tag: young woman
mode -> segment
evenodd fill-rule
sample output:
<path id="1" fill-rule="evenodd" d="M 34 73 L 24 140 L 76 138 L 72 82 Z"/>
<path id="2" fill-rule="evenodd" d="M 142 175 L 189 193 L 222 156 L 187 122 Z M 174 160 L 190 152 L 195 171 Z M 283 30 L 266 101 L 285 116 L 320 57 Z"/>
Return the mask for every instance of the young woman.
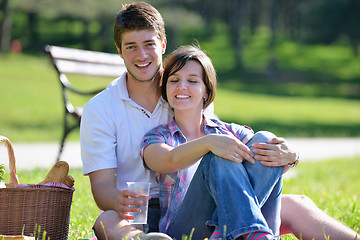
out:
<path id="1" fill-rule="evenodd" d="M 182 235 L 189 235 L 194 227 L 193 238 L 198 239 L 222 237 L 229 239 L 276 239 L 275 235 L 279 235 L 280 219 L 280 205 L 284 167 L 267 167 L 254 160 L 252 151 L 252 144 L 258 142 L 266 142 L 274 137 L 270 132 L 263 132 L 255 133 L 248 127 L 235 124 L 230 124 L 214 119 L 209 119 L 203 114 L 203 110 L 214 100 L 216 87 L 216 74 L 210 59 L 198 48 L 184 45 L 169 55 L 165 63 L 162 87 L 162 96 L 174 110 L 174 118 L 169 124 L 161 125 L 151 130 L 145 135 L 141 144 L 141 152 L 145 166 L 156 172 L 157 179 L 160 184 L 160 202 L 162 214 L 159 224 L 160 230 L 177 239 L 181 239 Z"/>

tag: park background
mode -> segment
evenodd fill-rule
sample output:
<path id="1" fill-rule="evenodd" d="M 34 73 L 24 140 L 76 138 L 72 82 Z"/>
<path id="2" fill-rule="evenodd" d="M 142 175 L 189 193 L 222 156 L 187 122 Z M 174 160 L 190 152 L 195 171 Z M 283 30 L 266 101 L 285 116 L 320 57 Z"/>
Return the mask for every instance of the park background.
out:
<path id="1" fill-rule="evenodd" d="M 168 42 L 167 53 L 181 45 L 188 44 L 199 44 L 212 59 L 217 71 L 219 83 L 214 112 L 224 121 L 249 125 L 256 131 L 266 129 L 286 138 L 301 137 L 360 137 L 360 0 L 241 0 L 157 0 L 147 1 L 155 6 L 164 17 Z M 121 5 L 130 1 L 54 0 L 0 0 L 0 135 L 6 136 L 13 142 L 59 142 L 62 132 L 63 109 L 60 88 L 56 73 L 44 51 L 46 44 L 83 49 L 116 53 L 112 35 L 113 20 Z M 360 232 L 359 200 L 360 196 L 359 157 L 350 158 L 330 159 L 325 164 L 307 163 L 299 166 L 295 177 L 287 179 L 284 191 L 308 195 L 325 211 Z M 91 236 L 91 225 L 97 213 L 90 194 L 88 179 L 81 176 L 81 169 L 70 169 L 77 180 L 71 217 L 69 239 L 83 238 Z M 45 169 L 18 172 L 20 180 L 33 183 L 41 180 L 47 174 Z M 74 76 L 75 84 L 90 88 L 107 85 L 108 81 L 91 78 L 78 78 Z M 79 141 L 79 130 L 70 134 L 69 141 Z M 70 96 L 81 105 L 88 100 Z"/>

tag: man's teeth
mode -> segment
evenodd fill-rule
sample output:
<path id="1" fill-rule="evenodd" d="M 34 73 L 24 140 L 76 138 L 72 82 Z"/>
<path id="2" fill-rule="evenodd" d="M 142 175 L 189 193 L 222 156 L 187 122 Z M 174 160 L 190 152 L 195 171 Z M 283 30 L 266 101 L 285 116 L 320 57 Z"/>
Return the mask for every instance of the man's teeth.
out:
<path id="1" fill-rule="evenodd" d="M 138 67 L 145 67 L 149 65 L 151 63 L 147 63 L 143 64 L 137 64 Z"/>
<path id="2" fill-rule="evenodd" d="M 176 95 L 176 98 L 189 98 L 189 96 L 183 95 Z"/>

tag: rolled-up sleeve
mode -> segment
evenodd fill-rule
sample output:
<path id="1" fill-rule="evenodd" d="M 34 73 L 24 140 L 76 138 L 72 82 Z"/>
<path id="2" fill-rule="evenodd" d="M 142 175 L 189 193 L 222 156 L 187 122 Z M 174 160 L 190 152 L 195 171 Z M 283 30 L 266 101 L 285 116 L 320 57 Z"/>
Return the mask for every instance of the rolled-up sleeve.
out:
<path id="1" fill-rule="evenodd" d="M 164 136 L 162 133 L 162 126 L 159 126 L 151 130 L 147 133 L 144 136 L 141 142 L 140 149 L 140 155 L 143 160 L 143 165 L 144 163 L 145 168 L 149 169 L 145 163 L 144 160 L 144 149 L 148 146 L 155 143 L 166 143 L 166 141 Z"/>

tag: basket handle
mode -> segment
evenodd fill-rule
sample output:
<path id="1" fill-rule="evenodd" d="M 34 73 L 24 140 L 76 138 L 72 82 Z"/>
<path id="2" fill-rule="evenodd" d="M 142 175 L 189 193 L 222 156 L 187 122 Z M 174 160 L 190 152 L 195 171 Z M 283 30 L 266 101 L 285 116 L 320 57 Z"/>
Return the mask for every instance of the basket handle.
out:
<path id="1" fill-rule="evenodd" d="M 0 136 L 0 142 L 4 142 L 5 145 L 7 149 L 9 160 L 10 179 L 8 184 L 5 185 L 8 187 L 14 187 L 20 184 L 19 183 L 18 177 L 16 173 L 16 164 L 13 146 L 12 145 L 9 139 L 3 136 Z"/>

